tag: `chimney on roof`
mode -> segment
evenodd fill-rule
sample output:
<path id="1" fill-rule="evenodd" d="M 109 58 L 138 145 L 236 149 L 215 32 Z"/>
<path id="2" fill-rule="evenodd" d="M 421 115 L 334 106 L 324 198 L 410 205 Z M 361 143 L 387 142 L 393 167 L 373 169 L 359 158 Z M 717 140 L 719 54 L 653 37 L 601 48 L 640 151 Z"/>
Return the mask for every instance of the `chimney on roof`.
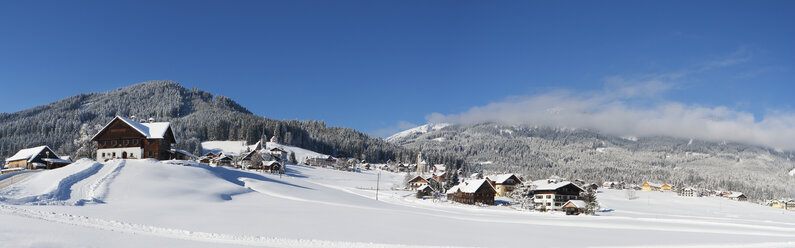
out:
<path id="1" fill-rule="evenodd" d="M 131 115 L 130 118 L 130 119 L 134 121 L 136 118 L 136 116 L 135 115 Z"/>
<path id="2" fill-rule="evenodd" d="M 148 120 L 149 123 L 153 123 L 155 119 L 152 117 L 151 116 Z"/>

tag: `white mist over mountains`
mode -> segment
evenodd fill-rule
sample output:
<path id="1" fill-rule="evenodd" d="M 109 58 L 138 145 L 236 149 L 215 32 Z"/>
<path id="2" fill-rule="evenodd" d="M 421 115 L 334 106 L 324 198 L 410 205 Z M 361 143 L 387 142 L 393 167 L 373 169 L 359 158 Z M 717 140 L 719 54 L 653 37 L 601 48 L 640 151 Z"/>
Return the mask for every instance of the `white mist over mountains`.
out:
<path id="1" fill-rule="evenodd" d="M 474 124 L 488 122 L 496 122 L 515 125 L 528 125 L 591 129 L 618 136 L 668 136 L 716 141 L 729 141 L 768 146 L 779 149 L 795 150 L 795 113 L 779 111 L 769 111 L 758 121 L 752 113 L 723 106 L 705 106 L 658 99 L 660 94 L 672 88 L 670 84 L 655 79 L 639 84 L 628 84 L 615 88 L 607 88 L 603 91 L 579 93 L 568 91 L 558 91 L 534 95 L 510 97 L 503 101 L 475 107 L 459 114 L 448 114 L 432 113 L 425 117 L 429 123 Z M 642 101 L 647 99 L 655 99 L 650 104 Z M 607 81 L 621 81 L 621 78 L 612 78 Z"/>

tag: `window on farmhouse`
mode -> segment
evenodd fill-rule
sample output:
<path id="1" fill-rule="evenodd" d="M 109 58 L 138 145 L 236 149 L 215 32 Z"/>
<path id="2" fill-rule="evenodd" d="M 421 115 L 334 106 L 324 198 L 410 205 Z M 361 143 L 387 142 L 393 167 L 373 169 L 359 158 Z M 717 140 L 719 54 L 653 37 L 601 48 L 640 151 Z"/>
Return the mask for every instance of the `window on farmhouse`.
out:
<path id="1" fill-rule="evenodd" d="M 123 140 L 123 145 L 126 145 L 124 146 L 129 145 L 129 140 Z"/>
<path id="2" fill-rule="evenodd" d="M 139 144 L 138 143 L 138 140 L 136 139 L 137 140 L 132 140 L 132 144 L 135 145 Z"/>
<path id="3" fill-rule="evenodd" d="M 117 142 L 118 141 L 114 140 L 112 141 L 111 142 L 112 147 L 113 146 L 117 146 Z"/>

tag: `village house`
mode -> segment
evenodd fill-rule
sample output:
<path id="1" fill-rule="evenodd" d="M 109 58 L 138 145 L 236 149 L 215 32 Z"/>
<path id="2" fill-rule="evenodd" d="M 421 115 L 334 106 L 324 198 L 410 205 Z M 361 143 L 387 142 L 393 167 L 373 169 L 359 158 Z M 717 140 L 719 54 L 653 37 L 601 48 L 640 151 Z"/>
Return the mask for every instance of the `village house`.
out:
<path id="1" fill-rule="evenodd" d="M 570 200 L 581 200 L 580 193 L 584 191 L 583 189 L 575 185 L 574 183 L 557 179 L 546 179 L 532 182 L 531 190 L 533 194 L 533 200 L 535 209 L 542 210 L 560 210 L 565 203 Z"/>
<path id="2" fill-rule="evenodd" d="M 693 197 L 699 197 L 701 196 L 697 189 L 690 187 L 686 187 L 682 189 L 678 192 L 679 197 L 680 196 Z"/>
<path id="3" fill-rule="evenodd" d="M 477 180 L 465 181 L 451 188 L 447 192 L 447 199 L 457 202 L 467 204 L 479 204 L 494 205 L 494 199 L 496 191 L 486 179 L 481 179 Z"/>
<path id="4" fill-rule="evenodd" d="M 6 169 L 52 169 L 61 167 L 73 163 L 70 161 L 62 158 L 47 146 L 40 146 L 38 147 L 23 149 L 5 160 L 6 164 Z"/>
<path id="5" fill-rule="evenodd" d="M 418 198 L 422 198 L 428 196 L 433 196 L 436 191 L 431 187 L 428 185 L 424 185 L 416 189 L 418 190 L 417 191 L 416 196 Z"/>
<path id="6" fill-rule="evenodd" d="M 175 159 L 179 160 L 183 160 L 198 161 L 199 157 L 189 152 L 183 150 L 177 149 L 171 149 L 172 158 Z"/>
<path id="7" fill-rule="evenodd" d="M 282 170 L 281 169 L 281 163 L 277 161 L 265 161 L 261 164 L 263 164 L 262 169 L 271 173 Z"/>
<path id="8" fill-rule="evenodd" d="M 255 168 L 263 166 L 261 165 L 254 165 L 252 162 L 252 158 L 255 156 L 260 156 L 260 161 L 267 161 L 274 160 L 272 156 L 268 153 L 263 154 L 259 149 L 257 149 L 246 153 L 241 157 L 239 161 L 239 165 L 243 168 Z"/>
<path id="9" fill-rule="evenodd" d="M 317 157 L 309 158 L 306 160 L 306 164 L 311 166 L 320 167 L 332 167 L 336 160 L 331 156 L 327 156 L 329 157 Z"/>
<path id="10" fill-rule="evenodd" d="M 773 200 L 769 202 L 768 205 L 774 208 L 785 209 L 787 209 L 787 201 L 785 200 Z"/>
<path id="11" fill-rule="evenodd" d="M 172 150 L 172 145 L 177 143 L 169 122 L 155 122 L 151 119 L 146 123 L 140 123 L 120 116 L 116 116 L 96 134 L 90 139 L 96 142 L 98 146 L 96 157 L 97 161 L 106 161 L 114 159 L 131 159 L 152 158 L 162 160 L 171 159 L 172 154 L 168 151 Z"/>
<path id="12" fill-rule="evenodd" d="M 222 153 L 211 161 L 211 165 L 216 166 L 221 166 L 234 167 L 234 160 L 233 158 Z"/>
<path id="13" fill-rule="evenodd" d="M 440 182 L 446 182 L 447 174 L 448 172 L 444 171 L 446 172 L 434 172 L 432 176 L 433 179 Z"/>
<path id="14" fill-rule="evenodd" d="M 569 200 L 565 204 L 564 203 L 562 208 L 566 213 L 566 215 L 578 215 L 583 213 L 585 208 L 586 208 L 586 202 L 582 200 Z"/>
<path id="15" fill-rule="evenodd" d="M 604 182 L 602 185 L 603 188 L 614 189 L 624 189 L 625 185 L 625 183 L 621 182 L 607 181 L 609 182 Z"/>
<path id="16" fill-rule="evenodd" d="M 668 184 L 660 184 L 647 182 L 643 182 L 645 183 L 641 186 L 641 191 L 655 191 L 668 192 L 672 191 L 672 186 Z"/>
<path id="17" fill-rule="evenodd" d="M 728 192 L 725 197 L 731 200 L 740 201 L 747 201 L 747 197 L 741 192 Z"/>
<path id="18" fill-rule="evenodd" d="M 286 151 L 278 147 L 275 147 L 269 150 L 271 155 L 275 157 L 278 160 L 286 160 L 287 155 Z"/>
<path id="19" fill-rule="evenodd" d="M 407 186 L 412 190 L 416 190 L 421 187 L 425 185 L 429 185 L 430 183 L 429 178 L 425 178 L 421 176 L 418 175 L 408 181 Z"/>
<path id="20" fill-rule="evenodd" d="M 513 191 L 519 186 L 522 185 L 522 181 L 514 174 L 500 174 L 502 175 L 491 176 L 485 177 L 494 187 L 496 191 L 496 196 L 505 196 L 509 194 Z"/>
<path id="21" fill-rule="evenodd" d="M 218 157 L 218 155 L 212 152 L 208 152 L 203 155 L 203 156 L 199 158 L 199 163 L 207 165 L 210 165 L 213 160 Z"/>

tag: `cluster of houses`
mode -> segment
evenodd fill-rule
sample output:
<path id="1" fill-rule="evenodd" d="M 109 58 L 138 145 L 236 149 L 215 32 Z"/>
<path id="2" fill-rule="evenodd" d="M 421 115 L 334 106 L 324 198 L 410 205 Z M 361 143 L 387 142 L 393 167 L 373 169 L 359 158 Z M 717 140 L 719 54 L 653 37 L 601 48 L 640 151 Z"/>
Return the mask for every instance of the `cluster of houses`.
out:
<path id="1" fill-rule="evenodd" d="M 795 211 L 795 199 L 790 199 L 786 200 L 780 199 L 776 199 L 778 200 L 774 200 L 768 201 L 766 205 L 767 205 L 774 208 L 782 209 L 786 210 Z"/>
<path id="2" fill-rule="evenodd" d="M 246 169 L 267 171 L 268 172 L 281 172 L 284 167 L 284 163 L 286 160 L 286 152 L 282 149 L 277 147 L 270 149 L 265 149 L 261 142 L 257 142 L 254 146 L 253 150 L 243 152 L 242 154 L 238 154 L 231 152 L 208 152 L 195 160 L 200 163 L 212 166 L 224 166 L 228 167 Z M 254 157 L 258 155 L 258 159 Z"/>
<path id="3" fill-rule="evenodd" d="M 563 211 L 569 214 L 581 214 L 586 206 L 580 195 L 584 192 L 586 187 L 596 187 L 596 185 L 573 182 L 558 178 L 547 179 L 525 182 L 519 177 L 514 174 L 500 174 L 478 179 L 471 178 L 461 180 L 459 184 L 450 187 L 445 193 L 447 200 L 465 204 L 472 204 L 495 205 L 495 198 L 508 196 L 517 189 L 524 187 L 528 188 L 528 196 L 532 198 L 534 209 L 541 211 Z M 417 191 L 417 197 L 431 196 L 443 190 L 433 188 L 432 185 L 439 183 L 433 176 L 426 176 L 418 175 L 407 182 L 406 188 Z"/>
<path id="4" fill-rule="evenodd" d="M 688 197 L 699 197 L 708 196 L 721 197 L 737 201 L 747 201 L 747 197 L 744 193 L 735 191 L 705 190 L 692 187 L 683 187 L 679 188 L 667 183 L 661 183 L 645 182 L 641 185 L 627 184 L 623 182 L 615 182 L 609 181 L 603 183 L 602 187 L 612 189 L 631 189 L 643 191 L 672 192 L 676 192 L 679 196 Z"/>

